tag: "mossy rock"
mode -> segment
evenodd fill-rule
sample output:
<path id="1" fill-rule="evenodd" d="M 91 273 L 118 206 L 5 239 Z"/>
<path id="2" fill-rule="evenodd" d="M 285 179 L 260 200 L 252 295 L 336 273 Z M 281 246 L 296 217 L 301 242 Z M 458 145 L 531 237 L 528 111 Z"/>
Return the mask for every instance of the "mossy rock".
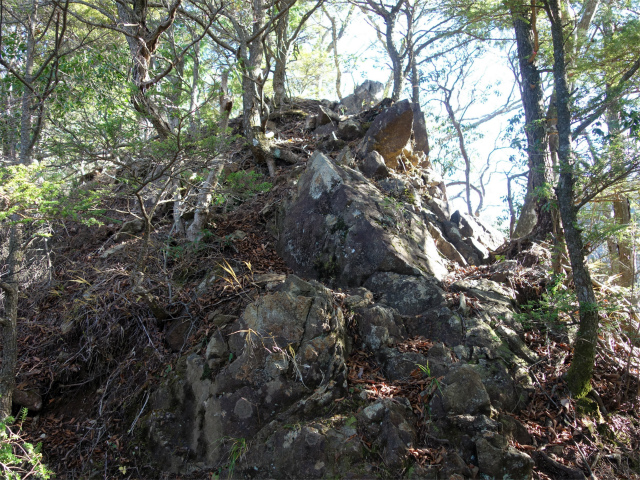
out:
<path id="1" fill-rule="evenodd" d="M 576 411 L 579 415 L 593 418 L 597 424 L 602 424 L 605 420 L 601 413 L 597 402 L 589 397 L 583 397 L 578 399 L 576 405 Z"/>

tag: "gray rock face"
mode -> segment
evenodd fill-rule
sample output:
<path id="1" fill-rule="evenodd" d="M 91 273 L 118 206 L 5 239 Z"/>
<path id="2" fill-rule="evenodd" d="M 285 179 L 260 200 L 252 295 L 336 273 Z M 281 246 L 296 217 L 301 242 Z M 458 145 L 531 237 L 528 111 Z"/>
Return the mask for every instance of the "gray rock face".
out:
<path id="1" fill-rule="evenodd" d="M 364 159 L 360 168 L 364 175 L 372 179 L 377 179 L 384 178 L 389 176 L 389 171 L 386 165 L 382 156 L 377 152 L 372 150 Z"/>
<path id="2" fill-rule="evenodd" d="M 363 455 L 356 429 L 357 425 L 355 417 L 343 418 L 337 416 L 322 422 L 303 422 L 284 426 L 274 422 L 264 428 L 257 437 L 238 468 L 238 473 L 232 477 L 253 478 L 304 479 L 341 477 L 346 471 L 358 476 L 366 476 L 362 465 Z"/>
<path id="3" fill-rule="evenodd" d="M 340 104 L 346 115 L 352 115 L 357 114 L 370 107 L 382 100 L 382 95 L 384 90 L 384 86 L 381 82 L 366 80 L 355 89 L 354 93 L 342 99 Z"/>
<path id="4" fill-rule="evenodd" d="M 508 478 L 516 480 L 527 480 L 532 478 L 532 474 L 534 462 L 529 456 L 507 445 L 504 437 L 494 434 L 489 434 L 477 440 L 476 445 L 478 460 L 478 465 L 481 472 L 493 478 Z"/>
<path id="5" fill-rule="evenodd" d="M 377 305 L 371 308 L 362 308 L 357 310 L 358 318 L 358 330 L 363 343 L 368 348 L 373 351 L 377 351 L 382 347 L 401 340 L 406 334 L 403 330 L 402 325 L 395 321 L 394 312 L 389 309 Z"/>
<path id="6" fill-rule="evenodd" d="M 490 398 L 482 382 L 480 375 L 469 365 L 462 365 L 458 368 L 453 370 L 443 378 L 441 391 L 431 400 L 431 407 L 433 412 L 441 412 L 448 415 L 468 415 L 489 414 L 491 407 Z"/>
<path id="7" fill-rule="evenodd" d="M 474 264 L 487 263 L 490 259 L 489 253 L 497 249 L 504 241 L 504 237 L 494 229 L 486 225 L 479 219 L 456 210 L 451 216 L 451 222 L 443 222 L 448 236 L 459 251 L 464 255 L 468 262 Z"/>
<path id="8" fill-rule="evenodd" d="M 375 294 L 380 294 L 380 302 L 394 308 L 402 315 L 418 315 L 433 307 L 443 306 L 445 302 L 443 292 L 432 279 L 425 276 L 410 276 L 389 272 L 377 272 L 368 279 L 364 286 Z"/>
<path id="9" fill-rule="evenodd" d="M 362 134 L 362 127 L 358 121 L 352 120 L 348 120 L 339 123 L 336 133 L 337 137 L 343 140 L 350 141 L 360 137 Z"/>
<path id="10" fill-rule="evenodd" d="M 415 443 L 416 432 L 413 426 L 413 415 L 409 403 L 406 399 L 400 398 L 395 401 L 391 399 L 383 399 L 370 405 L 362 410 L 358 415 L 358 423 L 366 437 L 370 441 L 380 449 L 383 462 L 389 467 L 395 469 L 400 468 L 406 457 L 406 451 Z"/>
<path id="11" fill-rule="evenodd" d="M 327 403 L 342 390 L 346 377 L 344 319 L 340 310 L 333 303 L 330 293 L 319 284 L 310 284 L 291 275 L 278 292 L 264 296 L 248 306 L 241 318 L 228 328 L 228 349 L 223 337 L 213 336 L 206 350 L 207 358 L 194 354 L 190 355 L 175 378 L 155 393 L 152 399 L 152 414 L 145 419 L 145 432 L 158 463 L 171 472 L 186 472 L 197 463 L 203 468 L 212 468 L 225 456 L 229 447 L 225 439 L 250 439 L 280 413 L 286 410 L 309 410 Z M 221 355 L 225 356 L 221 365 Z"/>
<path id="12" fill-rule="evenodd" d="M 438 251 L 425 223 L 420 216 L 384 195 L 360 173 L 347 167 L 338 166 L 322 154 L 316 153 L 310 160 L 307 169 L 299 180 L 297 197 L 290 203 L 281 226 L 278 251 L 290 267 L 300 275 L 331 281 L 343 286 L 361 286 L 374 272 L 393 272 L 404 275 L 416 275 L 423 272 L 441 279 L 447 272 L 444 261 Z"/>
<path id="13" fill-rule="evenodd" d="M 451 263 L 462 265 L 485 263 L 503 238 L 474 218 L 458 212 L 451 215 L 443 179 L 427 166 L 428 142 L 422 112 L 406 100 L 392 105 L 375 119 L 355 155 L 345 146 L 334 161 L 317 152 L 290 177 L 297 180 L 297 192 L 286 205 L 265 207 L 261 213 L 278 242 L 277 250 L 296 274 L 342 288 L 332 291 L 316 281 L 305 281 L 295 275 L 255 274 L 253 284 L 262 294 L 246 307 L 240 317 L 211 311 L 208 320 L 216 329 L 204 346 L 182 359 L 173 375 L 152 395 L 141 430 L 154 460 L 167 472 L 185 474 L 207 469 L 221 469 L 221 478 L 375 478 L 383 468 L 386 476 L 406 475 L 410 478 L 463 478 L 478 474 L 468 466 L 476 462 L 482 475 L 495 478 L 531 478 L 531 458 L 508 447 L 507 437 L 525 443 L 532 441 L 523 425 L 498 411 L 516 411 L 525 405 L 531 385 L 526 366 L 538 359 L 522 341 L 522 329 L 513 319 L 515 294 L 510 281 L 517 265 L 493 269 L 492 279 L 461 280 L 445 287 L 443 280 Z M 334 104 L 323 102 L 323 109 L 313 122 L 321 147 L 333 152 L 361 134 L 357 120 L 337 115 Z M 449 442 L 444 465 L 427 469 L 411 463 L 411 447 L 424 448 L 426 439 L 416 435 L 425 428 L 430 440 Z M 455 294 L 479 300 L 479 309 L 458 307 Z M 412 405 L 399 394 L 407 385 L 423 400 Z M 378 86 L 368 82 L 360 93 L 376 97 Z M 176 340 L 176 350 L 182 349 L 185 331 Z M 352 106 L 358 110 L 370 100 L 359 99 Z M 354 357 L 347 373 L 347 353 L 353 349 Z M 244 454 L 231 463 L 231 451 Z M 422 167 L 401 172 L 408 163 Z M 205 290 L 216 276 L 206 276 Z"/>

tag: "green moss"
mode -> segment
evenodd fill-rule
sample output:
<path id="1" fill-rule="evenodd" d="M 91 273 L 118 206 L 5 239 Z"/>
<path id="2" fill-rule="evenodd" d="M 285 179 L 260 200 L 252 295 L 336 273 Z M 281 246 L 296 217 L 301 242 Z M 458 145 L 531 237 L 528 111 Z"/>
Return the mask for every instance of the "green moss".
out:
<path id="1" fill-rule="evenodd" d="M 334 279 L 339 272 L 339 267 L 336 260 L 335 255 L 329 258 L 325 258 L 320 256 L 315 259 L 313 264 L 316 271 L 320 280 L 329 280 Z"/>
<path id="2" fill-rule="evenodd" d="M 581 415 L 588 416 L 593 418 L 599 423 L 605 421 L 599 409 L 598 403 L 594 400 L 585 396 L 586 397 L 579 398 L 576 404 L 576 412 Z"/>
<path id="3" fill-rule="evenodd" d="M 209 363 L 204 363 L 203 367 L 203 371 L 200 380 L 212 380 L 213 376 L 213 371 L 208 364 Z"/>
<path id="4" fill-rule="evenodd" d="M 338 232 L 342 234 L 342 236 L 346 235 L 349 229 L 348 225 L 344 221 L 343 217 L 338 217 L 336 223 L 332 226 L 331 231 L 332 234 Z"/>

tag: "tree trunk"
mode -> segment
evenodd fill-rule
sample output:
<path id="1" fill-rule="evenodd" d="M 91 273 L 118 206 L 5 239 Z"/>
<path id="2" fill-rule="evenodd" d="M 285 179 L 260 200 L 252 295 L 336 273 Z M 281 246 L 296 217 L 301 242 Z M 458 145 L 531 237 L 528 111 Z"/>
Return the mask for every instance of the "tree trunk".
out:
<path id="1" fill-rule="evenodd" d="M 146 0 L 134 0 L 133 5 L 122 2 L 117 2 L 117 7 L 119 19 L 123 26 L 129 33 L 126 37 L 128 43 L 133 65 L 132 72 L 132 80 L 136 88 L 132 96 L 132 102 L 135 110 L 149 120 L 156 130 L 160 139 L 167 139 L 172 133 L 171 127 L 164 113 L 146 93 L 154 85 L 150 84 L 150 71 L 152 59 L 158 46 L 160 35 L 172 25 L 180 0 L 171 8 L 168 18 L 151 33 L 147 27 L 148 5 Z"/>
<path id="2" fill-rule="evenodd" d="M 25 86 L 23 87 L 21 119 L 20 138 L 20 154 L 19 159 L 20 163 L 25 165 L 31 163 L 32 152 L 33 148 L 32 137 L 32 114 L 33 92 Z M 24 78 L 25 82 L 31 85 L 33 80 L 34 61 L 35 51 L 35 35 L 34 30 L 36 27 L 37 11 L 38 3 L 34 0 L 31 5 L 31 9 L 26 26 L 27 32 L 26 52 Z"/>
<path id="3" fill-rule="evenodd" d="M 16 153 L 15 122 L 12 107 L 14 100 L 11 86 L 10 85 L 8 91 L 3 91 L 0 95 L 0 99 L 2 110 L 2 119 L 0 123 L 0 140 L 2 143 L 2 153 L 4 158 L 8 160 L 10 164 L 14 164 L 16 161 Z"/>
<path id="4" fill-rule="evenodd" d="M 285 1 L 281 0 L 277 3 L 279 10 L 288 9 L 278 20 L 275 27 L 276 45 L 274 71 L 272 83 L 274 94 L 274 102 L 277 107 L 281 107 L 286 99 L 286 90 L 285 85 L 286 69 L 289 56 L 289 50 L 290 46 L 287 40 L 287 32 L 289 24 L 289 11 Z"/>
<path id="5" fill-rule="evenodd" d="M 459 148 L 465 164 L 465 195 L 468 212 L 469 215 L 473 216 L 473 210 L 471 202 L 471 184 L 470 180 L 471 172 L 471 161 L 465 146 L 464 135 L 460 124 L 455 117 L 455 113 L 451 104 L 451 98 L 452 92 L 451 90 L 441 86 L 440 88 L 444 91 L 444 103 L 450 120 L 455 129 L 459 144 Z"/>
<path id="6" fill-rule="evenodd" d="M 5 281 L 0 281 L 0 288 L 4 293 L 4 316 L 0 317 L 0 338 L 2 342 L 2 363 L 0 367 L 0 419 L 4 419 L 11 414 L 13 391 L 15 387 L 15 380 L 17 357 L 17 319 L 18 297 L 18 275 L 22 254 L 22 236 L 21 225 L 15 224 L 11 226 L 8 257 L 6 261 L 8 272 Z"/>
<path id="7" fill-rule="evenodd" d="M 635 257 L 631 243 L 624 233 L 621 237 L 608 239 L 608 244 L 610 253 L 612 274 L 617 276 L 615 283 L 620 286 L 629 288 L 633 287 L 635 278 Z M 621 104 L 612 93 L 612 85 L 606 84 L 606 93 L 610 100 L 606 115 L 609 137 L 610 155 L 623 154 L 618 146 L 622 132 L 620 121 Z M 615 224 L 628 227 L 631 222 L 630 202 L 627 197 L 620 195 L 612 203 Z M 605 21 L 603 25 L 604 39 L 605 44 L 609 43 L 614 33 L 613 27 L 609 21 Z"/>
<path id="8" fill-rule="evenodd" d="M 611 255 L 611 266 L 612 274 L 617 275 L 616 284 L 623 287 L 631 288 L 634 284 L 635 268 L 635 264 L 632 246 L 630 241 L 623 237 L 622 239 L 616 238 L 612 239 L 608 242 Z M 627 197 L 621 196 L 620 198 L 613 201 L 613 205 L 614 220 L 616 225 L 625 226 L 629 226 L 631 222 L 631 216 L 630 203 Z"/>
<path id="9" fill-rule="evenodd" d="M 200 240 L 205 226 L 209 218 L 210 207 L 212 199 L 212 193 L 216 186 L 224 165 L 222 159 L 218 159 L 216 164 L 213 166 L 201 188 L 199 193 L 193 221 L 187 230 L 187 239 L 192 242 Z"/>
<path id="10" fill-rule="evenodd" d="M 582 397 L 589 392 L 595 359 L 599 322 L 598 308 L 589 271 L 585 263 L 581 233 L 578 227 L 577 211 L 574 205 L 574 177 L 571 148 L 571 115 L 569 107 L 570 93 L 567 80 L 561 10 L 557 0 L 547 0 L 547 12 L 550 17 L 554 56 L 553 72 L 557 99 L 556 103 L 558 115 L 558 135 L 559 139 L 558 154 L 560 173 L 559 183 L 556 190 L 573 277 L 580 313 L 580 324 L 574 347 L 573 359 L 567 375 L 567 383 L 572 394 L 577 398 Z"/>
<path id="11" fill-rule="evenodd" d="M 200 110 L 196 111 L 196 106 L 198 94 L 199 73 L 200 61 L 199 59 L 200 55 L 200 42 L 198 42 L 194 45 L 192 82 L 190 94 L 189 115 L 189 129 L 192 136 L 195 136 L 197 132 L 197 126 L 199 125 L 200 115 Z"/>
<path id="12" fill-rule="evenodd" d="M 332 42 L 329 48 L 333 51 L 333 56 L 334 64 L 336 72 L 336 93 L 339 100 L 342 100 L 343 97 L 341 91 L 341 73 L 338 50 L 338 34 L 336 20 L 334 16 L 331 16 L 324 6 L 322 6 L 322 10 L 325 15 L 329 20 L 331 24 L 331 32 Z M 353 4 L 352 7 L 353 10 Z"/>
<path id="13" fill-rule="evenodd" d="M 420 72 L 414 58 L 411 61 L 411 72 L 412 94 L 412 102 L 416 105 L 420 106 Z"/>
<path id="14" fill-rule="evenodd" d="M 394 43 L 394 32 L 396 25 L 396 14 L 391 14 L 385 19 L 386 25 L 386 40 L 387 50 L 392 64 L 393 82 L 392 101 L 398 101 L 402 92 L 403 80 L 403 68 L 401 59 L 399 53 L 395 47 Z"/>
<path id="15" fill-rule="evenodd" d="M 534 27 L 535 19 L 532 15 L 531 2 L 522 2 L 512 7 L 511 12 L 516 38 L 520 71 L 522 100 L 525 113 L 525 130 L 527 138 L 527 145 L 528 161 L 531 174 L 531 180 L 527 195 L 534 199 L 537 223 L 533 230 L 533 238 L 542 239 L 556 230 L 552 213 L 552 206 L 549 202 L 553 183 L 553 169 L 547 150 L 546 118 L 543 105 L 544 97 L 540 75 L 536 60 L 537 54 Z M 522 228 L 517 230 L 520 235 L 524 233 Z"/>
<path id="16" fill-rule="evenodd" d="M 224 135 L 227 129 L 230 116 L 233 105 L 233 101 L 231 97 L 228 93 L 228 81 L 229 71 L 223 71 L 221 78 L 220 95 L 219 99 L 220 109 L 220 117 L 219 126 L 220 132 Z"/>
<path id="17" fill-rule="evenodd" d="M 532 180 L 533 173 L 530 169 L 528 176 L 528 186 L 523 205 L 514 230 L 511 235 L 512 240 L 513 239 L 524 237 L 532 232 L 537 223 L 536 206 L 535 198 L 533 193 Z"/>

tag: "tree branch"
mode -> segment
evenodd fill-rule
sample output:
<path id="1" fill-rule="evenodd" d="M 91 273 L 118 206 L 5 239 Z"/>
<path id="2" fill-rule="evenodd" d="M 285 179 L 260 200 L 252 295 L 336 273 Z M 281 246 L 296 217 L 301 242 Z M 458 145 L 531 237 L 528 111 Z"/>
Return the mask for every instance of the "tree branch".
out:
<path id="1" fill-rule="evenodd" d="M 608 108 L 622 96 L 623 90 L 626 85 L 626 82 L 637 72 L 640 67 L 640 56 L 622 76 L 618 83 L 607 92 L 606 95 L 607 99 L 573 131 L 572 135 L 574 138 L 582 134 L 584 130 L 602 115 L 606 110 Z"/>

